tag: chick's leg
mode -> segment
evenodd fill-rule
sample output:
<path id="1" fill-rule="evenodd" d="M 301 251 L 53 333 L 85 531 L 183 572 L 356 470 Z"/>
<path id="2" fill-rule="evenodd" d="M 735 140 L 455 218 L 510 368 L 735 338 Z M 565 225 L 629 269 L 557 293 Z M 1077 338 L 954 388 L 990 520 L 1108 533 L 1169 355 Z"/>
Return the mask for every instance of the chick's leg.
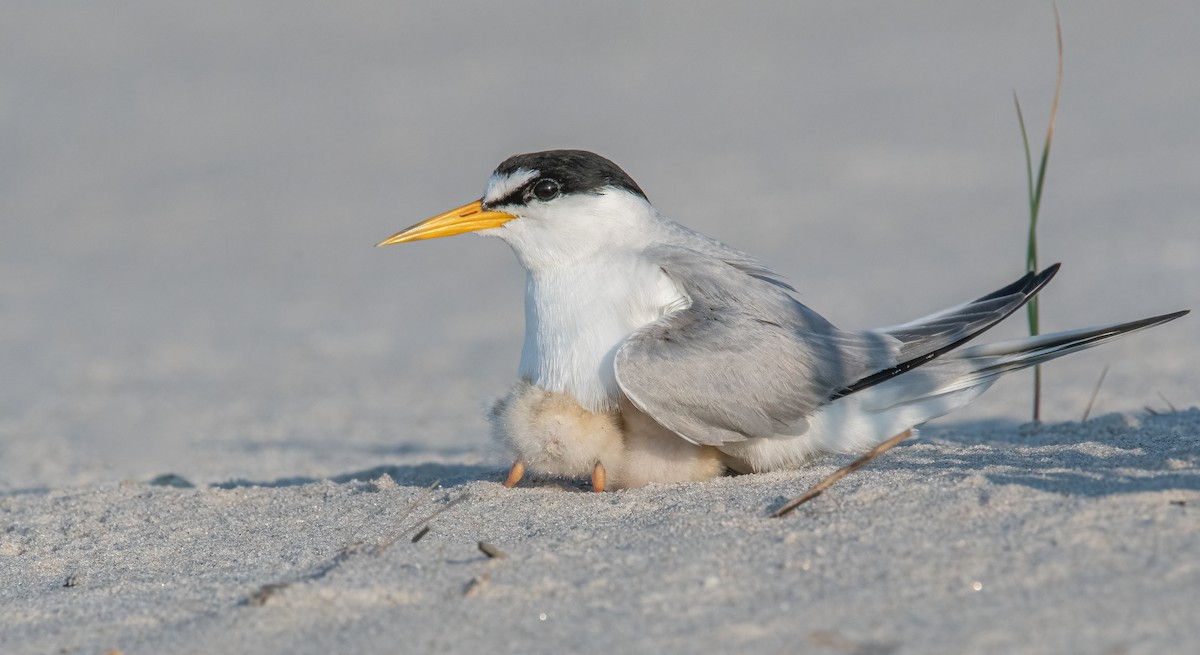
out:
<path id="1" fill-rule="evenodd" d="M 593 491 L 597 493 L 601 493 L 605 491 L 606 481 L 606 470 L 604 466 L 601 462 L 597 462 L 593 468 L 592 477 L 592 481 Z"/>
<path id="2" fill-rule="evenodd" d="M 518 484 L 525 472 L 525 463 L 521 460 L 515 460 L 510 470 L 507 478 L 503 484 L 506 488 L 511 488 Z"/>

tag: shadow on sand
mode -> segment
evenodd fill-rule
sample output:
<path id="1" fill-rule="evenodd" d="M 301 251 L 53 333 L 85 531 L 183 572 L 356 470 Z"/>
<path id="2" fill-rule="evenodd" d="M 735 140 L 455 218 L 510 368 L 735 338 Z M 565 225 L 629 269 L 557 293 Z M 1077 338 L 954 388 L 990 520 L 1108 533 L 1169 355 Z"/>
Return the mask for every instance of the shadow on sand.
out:
<path id="1" fill-rule="evenodd" d="M 918 438 L 886 454 L 869 466 L 878 468 L 971 475 L 981 472 L 995 485 L 1020 485 L 1051 493 L 1090 496 L 1169 490 L 1200 491 L 1200 408 L 1183 411 L 1132 416 L 1115 414 L 1098 417 L 1084 423 L 1030 424 L 1007 420 L 989 420 L 937 425 L 924 429 Z M 353 481 L 372 481 L 387 473 L 398 485 L 424 487 L 439 482 L 444 488 L 482 480 L 501 481 L 506 471 L 496 465 L 430 463 L 382 465 L 329 477 L 291 476 L 268 480 L 235 479 L 211 485 L 216 488 L 300 486 L 329 480 L 341 484 Z M 429 448 L 411 444 L 399 444 L 380 454 L 438 458 L 475 450 Z M 168 474 L 155 478 L 150 485 L 185 487 L 192 485 L 182 478 Z M 50 488 L 0 489 L 0 497 L 45 494 Z M 936 453 L 910 451 L 911 446 L 924 443 L 938 447 Z M 318 446 L 301 443 L 295 447 Z"/>
<path id="2" fill-rule="evenodd" d="M 382 465 L 363 470 L 346 473 L 326 478 L 302 476 L 288 477 L 265 481 L 256 481 L 237 479 L 209 485 L 214 488 L 230 489 L 241 487 L 284 487 L 305 485 L 327 480 L 340 484 L 356 481 L 369 482 L 387 474 L 400 486 L 428 487 L 438 482 L 444 488 L 482 480 L 502 481 L 506 472 L 496 466 L 430 463 L 412 465 Z"/>
<path id="3" fill-rule="evenodd" d="M 1176 489 L 1200 491 L 1200 409 L 1134 416 L 1114 414 L 1098 417 L 1085 423 L 1032 424 L 1005 420 L 990 420 L 933 427 L 923 431 L 917 441 L 943 445 L 936 457 L 898 458 L 877 465 L 899 469 L 957 471 L 967 475 L 982 471 L 993 484 L 1020 485 L 1047 492 L 1072 495 L 1095 496 Z"/>

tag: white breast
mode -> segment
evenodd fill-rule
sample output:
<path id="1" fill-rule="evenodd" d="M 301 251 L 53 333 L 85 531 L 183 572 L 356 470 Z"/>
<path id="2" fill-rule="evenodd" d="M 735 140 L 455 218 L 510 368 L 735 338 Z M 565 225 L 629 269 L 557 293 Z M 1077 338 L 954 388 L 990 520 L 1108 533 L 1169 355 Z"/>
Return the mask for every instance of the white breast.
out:
<path id="1" fill-rule="evenodd" d="M 619 394 L 613 368 L 615 352 L 626 337 L 635 330 L 686 304 L 686 299 L 676 285 L 655 265 L 632 255 L 615 260 L 611 252 L 604 256 L 575 262 L 573 266 L 527 274 L 526 291 L 526 329 L 519 374 L 534 384 L 547 390 L 571 394 L 585 409 L 595 412 L 617 409 Z"/>

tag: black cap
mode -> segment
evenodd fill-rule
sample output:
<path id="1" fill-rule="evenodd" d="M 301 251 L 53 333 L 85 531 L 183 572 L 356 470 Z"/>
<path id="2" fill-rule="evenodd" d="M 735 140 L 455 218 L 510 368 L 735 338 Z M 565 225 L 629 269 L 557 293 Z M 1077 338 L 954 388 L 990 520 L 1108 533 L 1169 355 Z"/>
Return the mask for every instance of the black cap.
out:
<path id="1" fill-rule="evenodd" d="M 592 152 L 581 150 L 552 150 L 515 155 L 507 159 L 496 168 L 495 173 L 501 175 L 510 175 L 520 169 L 538 171 L 538 176 L 531 179 L 520 189 L 515 190 L 507 196 L 489 204 L 493 206 L 502 206 L 508 204 L 523 204 L 527 196 L 525 191 L 540 180 L 551 179 L 558 183 L 562 194 L 599 193 L 606 188 L 614 188 L 626 190 L 645 199 L 646 195 L 632 178 L 613 162 Z"/>

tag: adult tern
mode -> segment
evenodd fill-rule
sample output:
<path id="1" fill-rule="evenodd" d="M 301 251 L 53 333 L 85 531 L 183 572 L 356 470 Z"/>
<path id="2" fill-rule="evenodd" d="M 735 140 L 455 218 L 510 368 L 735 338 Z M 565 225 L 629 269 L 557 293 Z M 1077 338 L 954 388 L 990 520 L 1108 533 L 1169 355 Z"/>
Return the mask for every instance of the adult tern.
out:
<path id="1" fill-rule="evenodd" d="M 963 345 L 1021 307 L 1056 274 L 1057 264 L 972 301 L 906 323 L 864 331 L 841 330 L 793 297 L 794 288 L 757 259 L 663 217 L 635 181 L 613 162 L 588 151 L 556 150 L 513 156 L 496 167 L 481 199 L 407 228 L 378 244 L 387 245 L 473 232 L 508 242 L 526 272 L 526 326 L 517 384 L 493 406 L 489 416 L 493 432 L 514 458 L 506 486 L 515 485 L 526 471 L 546 475 L 591 479 L 594 489 L 634 487 L 648 483 L 706 479 L 730 472 L 758 472 L 801 467 L 817 454 L 862 452 L 906 430 L 965 406 L 1005 374 L 1178 318 L 1184 311 L 1123 323 L 976 346 Z"/>

